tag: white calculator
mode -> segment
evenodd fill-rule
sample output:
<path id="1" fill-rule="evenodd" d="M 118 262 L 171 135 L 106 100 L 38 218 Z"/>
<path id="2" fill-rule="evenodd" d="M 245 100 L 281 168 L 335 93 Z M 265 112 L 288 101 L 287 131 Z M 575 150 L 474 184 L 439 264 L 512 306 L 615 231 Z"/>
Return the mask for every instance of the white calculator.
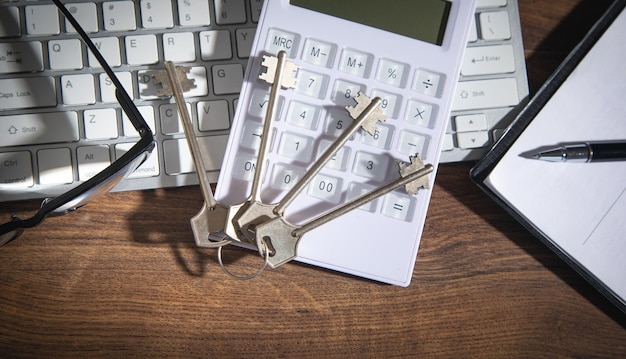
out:
<path id="1" fill-rule="evenodd" d="M 356 105 L 354 98 L 359 92 L 382 100 L 380 107 L 387 120 L 381 123 L 373 136 L 359 131 L 343 146 L 285 211 L 285 219 L 294 224 L 302 223 L 332 209 L 349 200 L 399 177 L 398 162 L 410 162 L 409 157 L 418 153 L 424 162 L 437 167 L 475 6 L 475 0 L 415 0 L 398 1 L 354 0 L 266 0 L 259 21 L 216 191 L 216 200 L 227 206 L 242 203 L 250 195 L 270 87 L 260 79 L 263 57 L 285 51 L 289 60 L 298 66 L 295 88 L 281 90 L 267 155 L 261 194 L 263 203 L 276 203 L 303 175 L 311 164 L 353 120 L 344 107 Z M 342 272 L 400 286 L 408 286 L 411 280 L 432 189 L 424 189 L 411 197 L 400 188 L 310 231 L 299 242 L 296 260 Z M 435 175 L 433 171 L 429 180 L 432 187 Z"/>

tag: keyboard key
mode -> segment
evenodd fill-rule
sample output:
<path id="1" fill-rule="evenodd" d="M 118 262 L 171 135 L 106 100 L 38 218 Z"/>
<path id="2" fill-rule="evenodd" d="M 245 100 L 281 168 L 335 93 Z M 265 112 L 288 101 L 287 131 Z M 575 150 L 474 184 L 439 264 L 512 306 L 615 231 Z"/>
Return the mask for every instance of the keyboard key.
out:
<path id="1" fill-rule="evenodd" d="M 117 125 L 118 121 L 117 116 L 117 111 L 113 108 L 103 108 L 99 109 L 85 110 L 83 114 L 85 134 L 86 139 L 91 140 L 96 140 L 118 138 L 118 129 Z"/>
<path id="2" fill-rule="evenodd" d="M 30 77 L 24 78 L 0 79 L 0 108 L 7 110 L 12 109 L 50 107 L 56 105 L 56 88 L 54 78 L 50 77 Z"/>
<path id="3" fill-rule="evenodd" d="M 158 176 L 160 172 L 159 166 L 158 153 L 159 153 L 156 147 L 149 155 L 143 163 L 132 173 L 127 178 L 142 178 Z M 115 145 L 115 153 L 116 159 L 119 159 L 120 157 L 134 146 L 134 143 L 121 143 Z"/>
<path id="4" fill-rule="evenodd" d="M 497 79 L 458 82 L 455 98 L 453 102 L 453 111 L 481 109 L 514 106 L 519 103 L 519 99 L 517 85 L 517 80 L 514 78 Z"/>
<path id="5" fill-rule="evenodd" d="M 111 162 L 109 151 L 109 146 L 105 145 L 100 145 L 96 146 L 83 146 L 77 148 L 77 154 L 78 176 L 80 181 L 86 181 L 109 166 Z"/>
<path id="6" fill-rule="evenodd" d="M 229 32 L 224 30 L 213 30 L 211 31 L 204 31 L 199 33 L 201 59 L 207 61 L 211 60 L 228 59 L 232 57 L 232 47 Z"/>
<path id="7" fill-rule="evenodd" d="M 486 116 L 483 114 L 476 114 L 474 115 L 464 115 L 456 116 L 454 119 L 457 132 L 461 132 L 484 131 L 488 129 L 488 126 Z"/>
<path id="8" fill-rule="evenodd" d="M 66 6 L 71 13 L 78 22 L 85 32 L 89 33 L 93 33 L 98 32 L 98 28 L 97 9 L 95 3 L 73 3 L 69 4 L 66 4 Z M 65 19 L 66 32 L 71 33 L 76 33 L 76 31 L 69 21 Z"/>
<path id="9" fill-rule="evenodd" d="M 135 9 L 133 1 L 112 1 L 102 3 L 103 19 L 105 31 L 115 31 L 136 30 Z"/>
<path id="10" fill-rule="evenodd" d="M 209 4 L 207 0 L 177 0 L 178 8 L 179 22 L 181 26 L 205 26 L 210 25 L 210 15 Z"/>
<path id="11" fill-rule="evenodd" d="M 0 189 L 18 189 L 33 186 L 34 182 L 30 151 L 20 151 L 18 152 L 10 152 L 0 153 Z"/>
<path id="12" fill-rule="evenodd" d="M 156 134 L 155 118 L 154 114 L 154 110 L 153 106 L 137 106 L 137 108 L 151 130 L 153 134 Z M 132 123 L 127 116 L 123 110 L 122 112 L 122 118 L 123 136 L 128 137 L 139 137 L 139 134 L 136 130 Z"/>
<path id="13" fill-rule="evenodd" d="M 0 54 L 4 55 L 0 59 L 0 74 L 7 73 L 38 72 L 44 70 L 44 63 L 42 46 L 41 42 L 35 41 L 31 41 L 29 42 L 0 43 Z M 5 89 L 5 87 L 0 87 L 0 89 Z"/>
<path id="14" fill-rule="evenodd" d="M 50 64 L 50 68 L 54 70 L 62 70 L 79 69 L 83 68 L 82 45 L 80 40 L 76 39 L 68 39 L 66 40 L 52 40 L 48 42 L 48 51 Z"/>
<path id="15" fill-rule="evenodd" d="M 479 18 L 482 39 L 490 41 L 511 39 L 511 27 L 508 12 L 504 11 L 498 11 L 496 12 L 486 12 L 480 13 Z"/>
<path id="16" fill-rule="evenodd" d="M 71 153 L 69 148 L 57 148 L 53 149 L 45 149 L 37 152 L 39 179 L 39 183 L 43 185 L 63 184 L 72 183 L 74 180 L 71 157 Z"/>
<path id="17" fill-rule="evenodd" d="M 155 35 L 150 34 L 148 35 L 139 35 L 127 36 L 125 39 L 127 63 L 130 65 L 137 65 L 154 64 L 159 62 L 157 43 Z"/>
<path id="18" fill-rule="evenodd" d="M 163 28 L 173 28 L 173 17 L 172 2 L 169 0 L 141 0 L 140 5 L 142 25 L 143 27 L 148 29 Z"/>
<path id="19" fill-rule="evenodd" d="M 258 23 L 260 17 L 261 9 L 262 11 L 263 0 L 250 0 L 252 21 L 256 23 Z"/>
<path id="20" fill-rule="evenodd" d="M 172 103 L 168 103 L 159 106 L 160 121 L 162 133 L 167 135 L 180 133 L 184 133 L 184 129 L 181 121 L 179 117 L 177 104 Z M 191 115 L 191 105 L 188 103 L 186 103 L 187 110 Z"/>
<path id="21" fill-rule="evenodd" d="M 163 34 L 163 48 L 165 61 L 166 60 L 174 62 L 190 62 L 195 61 L 196 57 L 194 36 L 193 33 L 187 32 L 183 32 L 179 33 Z"/>
<path id="22" fill-rule="evenodd" d="M 92 104 L 96 102 L 95 94 L 94 79 L 93 75 L 89 74 L 82 74 L 78 75 L 69 75 L 61 76 L 61 87 L 63 104 L 68 105 Z"/>
<path id="23" fill-rule="evenodd" d="M 74 142 L 79 140 L 78 117 L 76 112 L 72 111 L 65 112 L 39 113 L 16 115 L 0 116 L 0 147 L 7 146 L 17 146 L 33 144 L 60 143 L 65 142 Z"/>
<path id="24" fill-rule="evenodd" d="M 60 33 L 60 28 L 58 12 L 56 5 L 52 4 L 50 5 L 30 5 L 25 7 L 25 24 L 26 30 L 29 35 L 55 35 Z"/>
<path id="25" fill-rule="evenodd" d="M 99 77 L 101 101 L 107 103 L 117 103 L 117 99 L 115 95 L 116 88 L 107 73 L 101 73 Z M 116 72 L 115 74 L 118 79 L 129 96 L 133 97 L 133 91 L 132 76 L 130 72 Z"/>
<path id="26" fill-rule="evenodd" d="M 223 65 L 215 65 L 212 67 L 213 89 L 216 95 L 233 94 L 239 94 L 243 83 L 244 69 L 240 64 L 225 64 Z"/>
<path id="27" fill-rule="evenodd" d="M 476 6 L 477 8 L 494 7 L 499 7 L 506 6 L 507 4 L 507 0 L 477 0 Z"/>
<path id="28" fill-rule="evenodd" d="M 230 126 L 230 117 L 228 107 L 228 102 L 225 100 L 215 100 L 213 101 L 201 101 L 197 103 L 198 125 L 201 132 L 220 130 L 227 130 Z"/>
<path id="29" fill-rule="evenodd" d="M 515 71 L 515 60 L 512 45 L 506 45 L 471 47 L 467 48 L 463 61 L 461 72 L 462 76 L 470 76 L 494 74 L 507 73 L 511 73 Z"/>
<path id="30" fill-rule="evenodd" d="M 214 0 L 215 9 L 216 23 L 222 25 L 243 23 L 246 22 L 245 4 L 244 0 L 230 0 L 226 1 L 222 0 Z"/>
<path id="31" fill-rule="evenodd" d="M 477 132 L 467 132 L 457 133 L 457 141 L 458 147 L 465 149 L 469 149 L 485 147 L 485 146 L 489 145 L 489 136 L 487 131 L 481 131 Z"/>
<path id="32" fill-rule="evenodd" d="M 164 152 L 165 169 L 167 174 L 191 173 L 196 171 L 191 154 L 186 139 L 179 139 L 167 140 L 163 142 Z M 220 169 L 224 155 L 228 136 L 225 135 L 216 136 L 198 137 L 198 142 L 205 167 L 207 171 L 216 171 Z"/>
<path id="33" fill-rule="evenodd" d="M 237 56 L 241 58 L 248 58 L 250 55 L 253 42 L 255 35 L 255 28 L 248 28 L 244 29 L 236 29 L 236 36 Z"/>
<path id="34" fill-rule="evenodd" d="M 105 59 L 110 67 L 117 67 L 121 66 L 121 58 L 120 47 L 118 38 L 112 37 L 101 37 L 92 39 L 93 42 Z M 95 67 L 100 68 L 101 66 L 90 50 L 88 50 L 88 62 L 90 67 Z"/>
<path id="35" fill-rule="evenodd" d="M 4 26 L 0 26 L 0 38 L 17 37 L 21 35 L 19 12 L 19 10 L 17 7 L 0 7 L 0 23 Z"/>

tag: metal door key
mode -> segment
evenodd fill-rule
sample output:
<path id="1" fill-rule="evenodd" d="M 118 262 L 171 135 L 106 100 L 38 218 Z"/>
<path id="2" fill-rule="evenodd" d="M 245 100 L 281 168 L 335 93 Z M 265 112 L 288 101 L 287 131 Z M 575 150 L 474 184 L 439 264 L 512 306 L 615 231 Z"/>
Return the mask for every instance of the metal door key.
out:
<path id="1" fill-rule="evenodd" d="M 272 85 L 269 97 L 261 138 L 252 185 L 251 193 L 247 200 L 240 204 L 231 206 L 228 211 L 227 221 L 225 227 L 225 231 L 227 235 L 236 240 L 249 243 L 254 244 L 247 235 L 242 233 L 239 227 L 235 225 L 239 217 L 247 212 L 250 208 L 261 204 L 261 188 L 266 162 L 266 158 L 271 131 L 276 115 L 280 89 L 295 88 L 296 84 L 295 72 L 298 70 L 298 66 L 291 62 L 286 60 L 287 55 L 285 51 L 280 51 L 276 57 L 270 56 L 264 56 L 262 64 L 267 70 L 258 77 Z M 257 244 L 257 248 L 264 257 L 268 254 L 267 249 Z"/>
<path id="2" fill-rule="evenodd" d="M 404 186 L 410 196 L 415 195 L 420 187 L 427 187 L 429 182 L 426 175 L 433 171 L 433 166 L 429 164 L 424 165 L 421 159 L 418 155 L 410 157 L 411 164 L 399 163 L 401 177 L 398 179 L 362 195 L 350 201 L 339 207 L 317 217 L 299 226 L 288 223 L 282 215 L 256 226 L 255 236 L 273 247 L 274 252 L 268 259 L 268 263 L 273 269 L 285 263 L 297 256 L 298 243 L 304 234 L 340 216 L 398 188 Z"/>
<path id="3" fill-rule="evenodd" d="M 211 190 L 210 183 L 202 157 L 197 139 L 194 133 L 193 126 L 183 96 L 183 92 L 195 87 L 193 80 L 186 77 L 190 67 L 175 67 L 171 61 L 166 61 L 165 67 L 170 86 L 160 73 L 154 74 L 155 82 L 161 83 L 162 87 L 159 91 L 159 95 L 169 96 L 173 95 L 178 108 L 186 137 L 198 176 L 200 185 L 204 199 L 204 203 L 201 209 L 190 221 L 196 244 L 201 247 L 219 247 L 232 242 L 224 233 L 224 226 L 227 216 L 227 208 L 216 201 Z"/>
<path id="4" fill-rule="evenodd" d="M 361 92 L 354 99 L 358 103 L 354 106 L 347 106 L 346 109 L 354 120 L 348 129 L 342 132 L 339 136 L 308 169 L 303 176 L 278 203 L 272 204 L 252 203 L 249 208 L 236 219 L 236 223 L 241 229 L 244 235 L 250 236 L 249 240 L 254 240 L 258 246 L 262 244 L 262 239 L 257 236 L 252 237 L 249 233 L 254 232 L 255 226 L 278 216 L 282 216 L 286 208 L 310 182 L 336 153 L 354 134 L 360 127 L 373 136 L 377 128 L 376 122 L 386 120 L 379 106 L 383 100 L 377 97 L 371 100 Z"/>

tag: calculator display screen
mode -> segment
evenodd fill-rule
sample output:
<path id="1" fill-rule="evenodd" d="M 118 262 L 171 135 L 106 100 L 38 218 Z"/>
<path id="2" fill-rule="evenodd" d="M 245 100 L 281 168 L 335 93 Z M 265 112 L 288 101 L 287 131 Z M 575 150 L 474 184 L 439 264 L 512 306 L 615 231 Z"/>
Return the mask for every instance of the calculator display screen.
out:
<path id="1" fill-rule="evenodd" d="M 290 0 L 290 4 L 344 19 L 395 33 L 438 45 L 442 44 L 452 2 L 443 0 L 394 0 L 390 1 L 376 0 L 356 0 L 352 1 L 342 0 Z"/>

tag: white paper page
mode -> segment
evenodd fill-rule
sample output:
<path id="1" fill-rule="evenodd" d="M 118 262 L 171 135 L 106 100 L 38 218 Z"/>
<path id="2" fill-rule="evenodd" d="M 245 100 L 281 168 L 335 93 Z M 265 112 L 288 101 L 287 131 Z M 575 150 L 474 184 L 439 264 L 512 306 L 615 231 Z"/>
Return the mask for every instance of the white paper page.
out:
<path id="1" fill-rule="evenodd" d="M 488 184 L 556 244 L 617 294 L 626 304 L 626 161 L 615 162 L 575 163 L 549 162 L 525 158 L 519 155 L 546 146 L 556 146 L 562 143 L 590 141 L 626 140 L 626 44 L 622 38 L 626 30 L 626 11 L 619 16 L 514 144 L 489 176 Z"/>

